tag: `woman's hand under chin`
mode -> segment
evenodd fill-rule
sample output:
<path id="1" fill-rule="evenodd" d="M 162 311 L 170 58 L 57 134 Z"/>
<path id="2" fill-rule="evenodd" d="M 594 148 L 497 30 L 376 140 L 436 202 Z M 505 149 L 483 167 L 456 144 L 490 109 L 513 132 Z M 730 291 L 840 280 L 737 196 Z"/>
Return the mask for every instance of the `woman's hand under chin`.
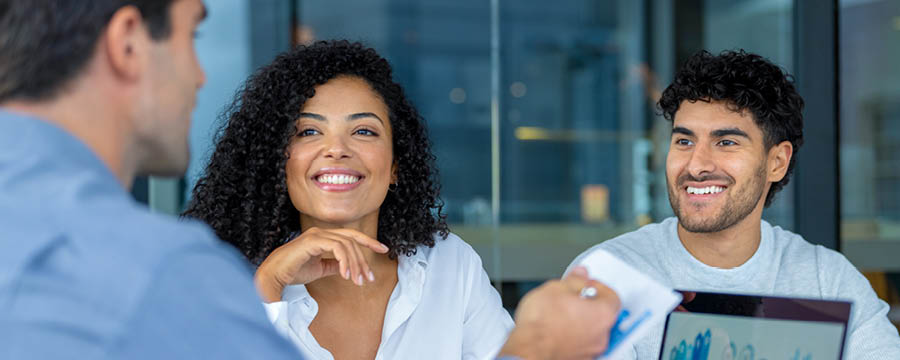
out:
<path id="1" fill-rule="evenodd" d="M 262 263 L 257 270 L 254 279 L 257 289 L 264 301 L 268 303 L 280 301 L 284 286 L 299 284 L 306 284 L 324 277 L 337 274 L 361 286 L 367 280 L 373 283 L 375 279 L 360 247 L 365 247 L 382 254 L 387 253 L 389 249 L 383 244 L 356 230 L 344 229 L 331 229 L 327 230 L 313 227 L 306 230 L 302 234 L 274 250 Z"/>

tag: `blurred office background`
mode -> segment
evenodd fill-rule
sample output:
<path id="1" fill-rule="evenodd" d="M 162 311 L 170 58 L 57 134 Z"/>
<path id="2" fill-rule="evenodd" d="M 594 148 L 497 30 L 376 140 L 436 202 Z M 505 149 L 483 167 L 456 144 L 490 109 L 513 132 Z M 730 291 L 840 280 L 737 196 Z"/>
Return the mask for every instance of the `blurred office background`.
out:
<path id="1" fill-rule="evenodd" d="M 180 212 L 209 155 L 221 112 L 243 80 L 254 70 L 294 44 L 338 38 L 362 41 L 376 49 L 393 64 L 396 76 L 427 121 L 441 171 L 445 209 L 453 231 L 475 247 L 510 310 L 524 292 L 544 280 L 560 276 L 569 261 L 594 244 L 672 215 L 666 192 L 664 172 L 670 124 L 655 112 L 654 103 L 683 59 L 698 50 L 744 49 L 762 54 L 794 74 L 807 103 L 805 123 L 806 144 L 800 149 L 795 176 L 764 215 L 766 221 L 801 234 L 809 241 L 841 251 L 866 274 L 881 297 L 894 305 L 893 322 L 900 323 L 900 78 L 900 0 L 512 0 L 207 0 L 211 15 L 200 31 L 197 48 L 209 80 L 200 93 L 191 136 L 193 158 L 188 175 L 182 179 L 141 179 L 134 194 L 159 212 Z"/>

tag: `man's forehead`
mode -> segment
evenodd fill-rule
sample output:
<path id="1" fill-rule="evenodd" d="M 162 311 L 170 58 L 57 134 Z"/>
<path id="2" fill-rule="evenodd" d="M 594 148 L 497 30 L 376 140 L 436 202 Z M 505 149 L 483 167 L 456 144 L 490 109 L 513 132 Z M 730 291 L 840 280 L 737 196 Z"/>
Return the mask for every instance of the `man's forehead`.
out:
<path id="1" fill-rule="evenodd" d="M 673 128 L 678 127 L 686 128 L 698 131 L 708 131 L 723 128 L 734 128 L 749 131 L 757 130 L 761 131 L 755 121 L 751 111 L 747 109 L 740 109 L 723 101 L 710 101 L 698 100 L 693 102 L 685 100 L 674 115 L 672 124 Z"/>

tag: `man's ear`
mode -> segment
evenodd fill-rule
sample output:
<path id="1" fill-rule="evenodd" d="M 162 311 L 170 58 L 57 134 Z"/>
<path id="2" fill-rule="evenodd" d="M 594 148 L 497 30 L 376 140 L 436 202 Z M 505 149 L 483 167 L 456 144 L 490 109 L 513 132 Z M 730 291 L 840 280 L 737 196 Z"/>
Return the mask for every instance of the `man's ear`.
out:
<path id="1" fill-rule="evenodd" d="M 98 45 L 102 56 L 105 56 L 113 72 L 118 76 L 127 80 L 133 80 L 139 78 L 142 71 L 146 65 L 149 48 L 150 38 L 139 10 L 134 6 L 124 6 L 115 12 L 108 23 Z"/>
<path id="2" fill-rule="evenodd" d="M 769 151 L 768 157 L 767 178 L 767 182 L 779 182 L 784 178 L 788 170 L 791 159 L 793 155 L 793 147 L 790 141 L 782 141 L 782 142 L 773 146 Z"/>

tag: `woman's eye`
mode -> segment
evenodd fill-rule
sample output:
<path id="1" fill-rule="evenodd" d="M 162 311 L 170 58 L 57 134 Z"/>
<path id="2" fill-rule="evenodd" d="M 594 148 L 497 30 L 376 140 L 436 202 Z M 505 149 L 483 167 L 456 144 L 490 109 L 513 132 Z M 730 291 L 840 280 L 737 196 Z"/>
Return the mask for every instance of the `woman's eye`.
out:
<path id="1" fill-rule="evenodd" d="M 298 134 L 298 136 L 303 137 L 315 135 L 319 133 L 317 130 L 313 129 L 303 129 L 305 130 L 301 130 Z"/>
<path id="2" fill-rule="evenodd" d="M 377 136 L 378 134 L 371 130 L 367 129 L 359 129 L 355 131 L 355 134 L 367 136 Z"/>

